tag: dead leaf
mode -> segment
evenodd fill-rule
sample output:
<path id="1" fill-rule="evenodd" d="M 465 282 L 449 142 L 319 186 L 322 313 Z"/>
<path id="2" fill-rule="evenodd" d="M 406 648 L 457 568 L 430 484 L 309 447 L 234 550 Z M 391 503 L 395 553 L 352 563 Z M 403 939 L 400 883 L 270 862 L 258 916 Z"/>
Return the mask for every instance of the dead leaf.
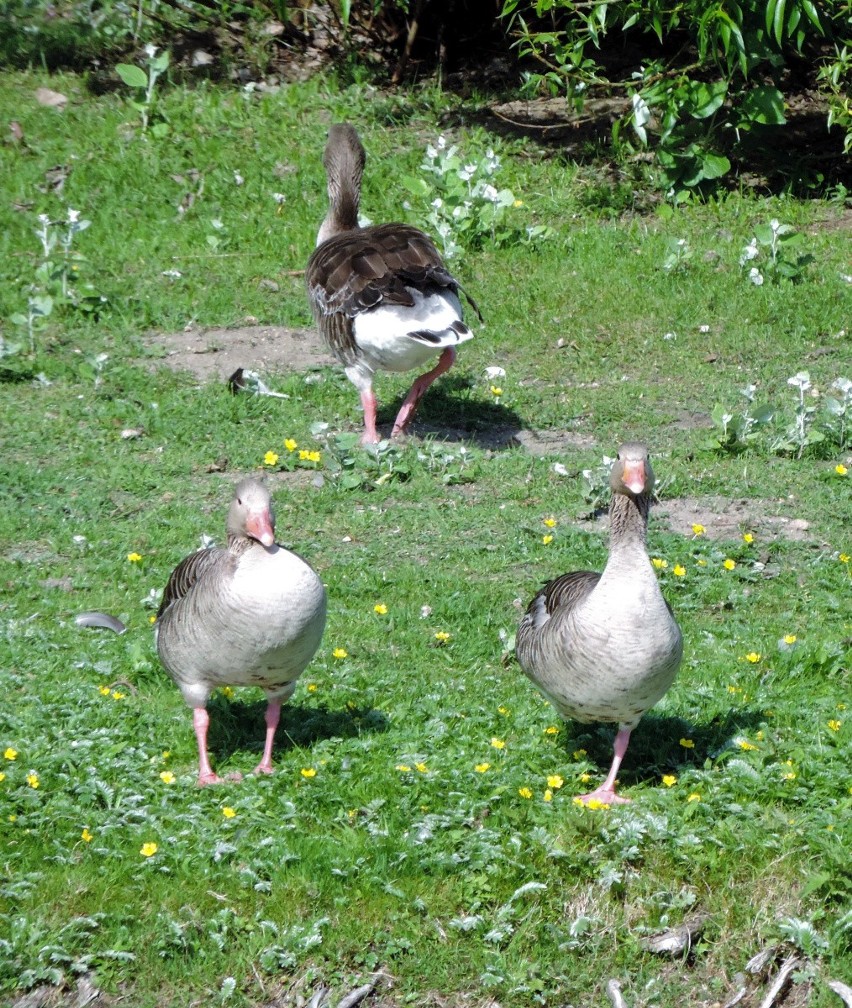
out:
<path id="1" fill-rule="evenodd" d="M 35 95 L 37 102 L 42 106 L 62 109 L 67 103 L 68 99 L 65 95 L 47 88 L 40 87 L 36 90 Z"/>

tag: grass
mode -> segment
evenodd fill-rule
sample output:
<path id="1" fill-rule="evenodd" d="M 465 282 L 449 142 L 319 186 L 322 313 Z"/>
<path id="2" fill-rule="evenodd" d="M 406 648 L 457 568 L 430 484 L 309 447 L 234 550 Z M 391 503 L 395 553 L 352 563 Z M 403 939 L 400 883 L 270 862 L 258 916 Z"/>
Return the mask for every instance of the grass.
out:
<path id="1" fill-rule="evenodd" d="M 166 369 L 142 339 L 150 331 L 246 323 L 309 325 L 300 276 L 325 206 L 320 156 L 324 123 L 348 116 L 362 132 L 369 154 L 363 209 L 375 220 L 399 217 L 425 144 L 440 131 L 436 96 L 387 97 L 318 80 L 263 97 L 206 88 L 163 92 L 168 139 L 144 140 L 122 94 L 90 98 L 80 78 L 0 75 L 0 108 L 20 123 L 24 142 L 1 147 L 0 318 L 22 310 L 39 261 L 35 219 L 79 208 L 92 225 L 75 238 L 79 274 L 107 298 L 95 314 L 58 304 L 36 336 L 36 353 L 3 357 L 0 541 L 5 702 L 0 718 L 4 931 L 0 987 L 11 1000 L 20 989 L 92 972 L 105 997 L 140 1005 L 289 1003 L 323 985 L 341 994 L 377 972 L 387 1004 L 601 1004 L 607 979 L 620 978 L 630 1005 L 723 1004 L 750 955 L 779 942 L 804 958 L 793 979 L 797 1003 L 827 1008 L 837 1002 L 823 981 L 849 975 L 849 595 L 850 451 L 835 439 L 777 455 L 763 436 L 734 451 L 713 450 L 705 420 L 716 403 L 738 410 L 749 382 L 777 409 L 776 427 L 792 424 L 795 401 L 786 379 L 806 367 L 821 397 L 848 366 L 848 226 L 841 205 L 735 195 L 662 215 L 613 217 L 591 171 L 515 144 L 501 147 L 506 183 L 523 201 L 518 220 L 555 228 L 551 242 L 468 253 L 456 267 L 488 321 L 423 403 L 415 440 L 373 460 L 353 445 L 358 397 L 336 370 L 263 375 L 287 400 L 240 396 Z M 329 587 L 326 638 L 283 717 L 275 777 L 197 791 L 191 716 L 157 662 L 148 622 L 170 570 L 206 533 L 219 537 L 236 475 L 266 468 L 275 491 L 279 540 L 311 560 Z M 580 473 L 599 483 L 602 457 L 633 436 L 650 443 L 665 503 L 722 496 L 742 503 L 743 524 L 683 535 L 652 515 L 650 546 L 686 638 L 685 664 L 672 690 L 637 730 L 620 777 L 634 804 L 605 811 L 578 808 L 571 799 L 608 766 L 611 730 L 560 724 L 511 658 L 511 639 L 522 608 L 542 581 L 565 570 L 601 566 L 607 551 Z M 211 746 L 217 770 L 248 770 L 261 748 L 263 698 L 246 690 L 211 702 Z M 756 226 L 776 217 L 795 227 L 813 261 L 794 283 L 750 284 L 737 259 Z M 701 909 L 711 916 L 688 957 L 668 963 L 642 950 L 640 939 Z M 72 617 L 86 608 L 112 611 L 129 625 L 123 637 L 75 628 Z M 518 425 L 538 432 L 541 456 L 495 440 L 494 430 Z M 390 421 L 407 378 L 382 378 L 380 421 Z M 38 107 L 31 95 L 43 83 L 70 96 L 64 112 Z M 680 269 L 663 269 L 671 240 L 685 238 L 693 254 Z M 805 538 L 780 536 L 770 519 L 808 519 Z M 320 463 L 294 460 L 283 439 L 322 453 Z M 494 138 L 462 130 L 453 138 L 481 152 Z M 484 370 L 494 364 L 506 369 L 498 404 Z M 61 193 L 45 184 L 47 170 L 68 167 Z M 439 437 L 449 427 L 467 432 L 464 445 Z M 3 321 L 4 340 L 20 340 L 20 328 Z"/>

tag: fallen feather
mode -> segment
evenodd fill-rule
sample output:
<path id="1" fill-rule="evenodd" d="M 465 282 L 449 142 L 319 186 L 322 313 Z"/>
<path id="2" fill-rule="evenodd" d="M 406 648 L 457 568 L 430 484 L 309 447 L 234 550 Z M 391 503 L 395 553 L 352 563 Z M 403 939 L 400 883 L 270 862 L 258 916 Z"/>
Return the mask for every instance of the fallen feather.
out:
<path id="1" fill-rule="evenodd" d="M 82 627 L 92 627 L 109 629 L 118 634 L 123 634 L 127 628 L 123 622 L 115 617 L 105 613 L 94 611 L 88 611 L 78 614 L 75 618 L 75 625 Z"/>

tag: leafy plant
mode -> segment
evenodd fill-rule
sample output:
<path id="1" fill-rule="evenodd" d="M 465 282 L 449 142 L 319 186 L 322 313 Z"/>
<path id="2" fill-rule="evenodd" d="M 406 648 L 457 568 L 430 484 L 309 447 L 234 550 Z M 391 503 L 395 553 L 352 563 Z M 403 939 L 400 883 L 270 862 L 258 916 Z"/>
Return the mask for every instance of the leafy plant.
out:
<path id="1" fill-rule="evenodd" d="M 139 95 L 139 99 L 132 99 L 131 104 L 141 115 L 142 134 L 148 132 L 149 122 L 156 107 L 156 84 L 158 79 L 168 69 L 170 60 L 168 51 L 164 51 L 157 55 L 158 47 L 148 43 L 144 50 L 147 58 L 145 69 L 137 65 L 121 63 L 116 65 L 115 69 L 122 81 Z M 152 136 L 161 138 L 168 134 L 169 126 L 161 112 L 161 117 L 151 127 Z"/>
<path id="2" fill-rule="evenodd" d="M 429 201 L 426 216 L 430 230 L 440 238 L 444 255 L 448 258 L 458 257 L 462 251 L 480 248 L 486 241 L 496 247 L 519 243 L 533 243 L 550 237 L 553 230 L 542 224 L 521 229 L 507 218 L 508 211 L 524 206 L 509 188 L 498 189 L 494 184 L 501 164 L 500 158 L 490 147 L 481 158 L 464 159 L 457 145 L 448 146 L 446 138 L 441 134 L 434 145 L 427 146 L 421 170 L 427 177 L 408 177 L 403 180 L 406 187 L 414 196 Z"/>
<path id="3" fill-rule="evenodd" d="M 781 224 L 777 218 L 773 218 L 767 225 L 760 225 L 755 228 L 754 236 L 743 249 L 739 261 L 741 266 L 748 269 L 748 279 L 757 286 L 761 286 L 766 279 L 779 280 L 801 281 L 806 268 L 815 258 L 809 254 L 792 255 L 791 253 L 801 241 L 801 236 L 791 225 Z"/>
<path id="4" fill-rule="evenodd" d="M 767 405 L 752 408 L 756 387 L 753 383 L 739 391 L 749 405 L 739 412 L 726 410 L 722 405 L 716 404 L 711 412 L 711 416 L 718 429 L 711 436 L 709 444 L 712 448 L 734 453 L 741 452 L 755 443 L 760 435 L 760 429 L 769 423 L 773 415 L 773 409 Z"/>

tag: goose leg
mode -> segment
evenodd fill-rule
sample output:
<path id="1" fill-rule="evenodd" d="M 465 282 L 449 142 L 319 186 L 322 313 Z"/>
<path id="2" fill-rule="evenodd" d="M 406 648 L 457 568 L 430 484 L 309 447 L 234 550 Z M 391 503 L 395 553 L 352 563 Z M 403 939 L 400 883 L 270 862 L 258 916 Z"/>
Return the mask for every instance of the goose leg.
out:
<path id="1" fill-rule="evenodd" d="M 631 799 L 616 794 L 615 788 L 618 771 L 628 746 L 632 728 L 620 727 L 615 737 L 613 748 L 614 755 L 610 769 L 606 779 L 595 791 L 585 795 L 579 796 L 579 801 L 585 804 L 595 801 L 610 805 L 629 802 Z"/>
<path id="2" fill-rule="evenodd" d="M 404 432 L 415 414 L 419 401 L 432 383 L 442 374 L 449 370 L 455 361 L 456 353 L 454 347 L 448 347 L 442 353 L 435 367 L 415 380 L 398 413 L 392 429 L 392 437 Z"/>
<path id="3" fill-rule="evenodd" d="M 262 760 L 255 769 L 256 774 L 270 774 L 274 772 L 272 761 L 272 755 L 275 733 L 279 722 L 282 703 L 281 699 L 270 699 L 265 713 L 266 733 L 264 749 Z"/>
<path id="4" fill-rule="evenodd" d="M 360 390 L 360 395 L 364 418 L 364 433 L 361 439 L 362 444 L 373 444 L 378 443 L 380 439 L 376 428 L 377 400 L 372 387 Z"/>

